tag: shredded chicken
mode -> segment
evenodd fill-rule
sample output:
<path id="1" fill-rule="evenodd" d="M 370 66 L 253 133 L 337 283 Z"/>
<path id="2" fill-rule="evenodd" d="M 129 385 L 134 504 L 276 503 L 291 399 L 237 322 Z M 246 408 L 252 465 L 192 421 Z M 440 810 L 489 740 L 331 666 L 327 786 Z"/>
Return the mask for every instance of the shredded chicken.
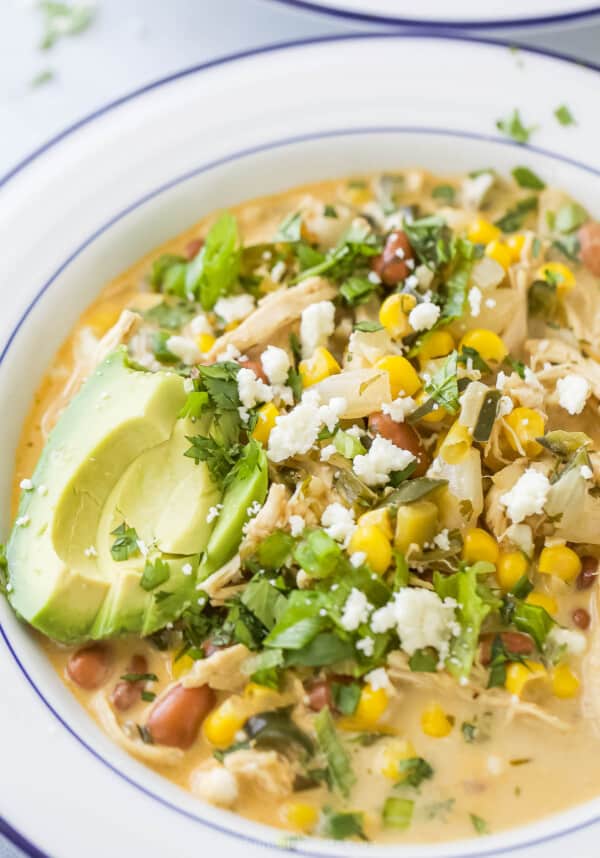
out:
<path id="1" fill-rule="evenodd" d="M 265 296 L 260 302 L 256 310 L 235 329 L 219 337 L 208 354 L 209 361 L 214 359 L 229 346 L 234 346 L 243 353 L 253 346 L 272 343 L 275 332 L 299 319 L 304 309 L 313 303 L 333 298 L 336 293 L 335 286 L 320 277 L 312 277 L 289 289 L 280 289 Z"/>
<path id="2" fill-rule="evenodd" d="M 197 687 L 207 684 L 213 689 L 233 692 L 241 690 L 247 684 L 247 677 L 241 670 L 242 665 L 250 655 L 250 651 L 242 644 L 237 644 L 218 651 L 206 658 L 195 661 L 191 669 L 182 679 L 182 686 L 187 687 Z"/>
<path id="3" fill-rule="evenodd" d="M 249 521 L 244 538 L 240 546 L 240 555 L 249 556 L 265 538 L 274 531 L 286 527 L 288 520 L 288 504 L 289 492 L 285 486 L 280 483 L 272 483 L 266 501 L 256 516 Z"/>
<path id="4" fill-rule="evenodd" d="M 294 776 L 294 771 L 288 759 L 274 751 L 261 751 L 250 749 L 252 750 L 239 750 L 226 755 L 224 759 L 224 766 L 240 780 L 253 787 L 260 793 L 264 792 L 281 797 L 291 794 L 293 790 Z"/>
<path id="5" fill-rule="evenodd" d="M 241 565 L 240 554 L 238 553 L 230 560 L 201 583 L 201 589 L 212 599 L 217 598 L 220 592 L 236 578 L 239 574 Z"/>
<path id="6" fill-rule="evenodd" d="M 596 399 L 600 399 L 600 364 L 594 360 L 584 357 L 578 349 L 560 339 L 544 339 L 536 340 L 533 339 L 526 341 L 525 347 L 531 356 L 531 365 L 541 383 L 548 385 L 554 385 L 557 380 L 570 373 L 576 373 L 582 375 L 589 383 L 592 393 Z"/>

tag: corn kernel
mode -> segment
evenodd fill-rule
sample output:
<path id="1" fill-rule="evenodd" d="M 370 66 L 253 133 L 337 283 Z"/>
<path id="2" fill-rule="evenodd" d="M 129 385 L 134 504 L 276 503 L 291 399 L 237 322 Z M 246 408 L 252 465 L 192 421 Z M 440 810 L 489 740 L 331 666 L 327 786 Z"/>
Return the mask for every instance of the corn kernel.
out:
<path id="1" fill-rule="evenodd" d="M 375 365 L 378 369 L 385 371 L 389 374 L 392 397 L 395 398 L 400 395 L 407 396 L 412 396 L 421 386 L 421 381 L 415 369 L 412 365 L 405 357 L 398 355 L 388 355 L 378 360 Z"/>
<path id="2" fill-rule="evenodd" d="M 485 218 L 479 217 L 472 221 L 467 231 L 467 238 L 474 243 L 482 244 L 486 244 L 501 237 L 501 230 Z"/>
<path id="3" fill-rule="evenodd" d="M 359 517 L 357 522 L 360 527 L 373 525 L 377 527 L 383 532 L 387 539 L 391 541 L 393 537 L 393 533 L 389 509 L 388 507 L 383 507 L 368 511 Z"/>
<path id="4" fill-rule="evenodd" d="M 341 729 L 355 732 L 373 730 L 378 727 L 378 723 L 387 708 L 389 701 L 388 694 L 384 688 L 373 689 L 371 685 L 367 683 L 362 690 L 357 708 L 352 716 L 346 716 L 339 719 L 336 725 Z"/>
<path id="5" fill-rule="evenodd" d="M 572 271 L 565 264 L 558 262 L 549 262 L 541 266 L 536 273 L 537 279 L 546 281 L 556 285 L 558 295 L 562 297 L 570 292 L 575 287 L 575 277 Z"/>
<path id="6" fill-rule="evenodd" d="M 193 658 L 187 654 L 185 654 L 179 657 L 175 656 L 172 660 L 171 665 L 171 673 L 173 678 L 179 678 L 190 671 L 196 661 Z"/>
<path id="7" fill-rule="evenodd" d="M 96 334 L 101 336 L 109 330 L 117 321 L 121 313 L 121 309 L 105 305 L 86 315 L 86 321 L 93 329 Z"/>
<path id="8" fill-rule="evenodd" d="M 512 263 L 513 259 L 511 250 L 504 242 L 497 240 L 493 240 L 487 244 L 485 251 L 485 255 L 494 260 L 506 271 Z"/>
<path id="9" fill-rule="evenodd" d="M 575 580 L 581 570 L 581 561 L 578 555 L 572 549 L 565 545 L 557 545 L 543 548 L 538 561 L 538 571 L 541 573 L 554 575 L 569 583 Z"/>
<path id="10" fill-rule="evenodd" d="M 266 446 L 268 442 L 270 434 L 275 425 L 276 420 L 280 413 L 276 406 L 271 402 L 264 404 L 258 411 L 257 416 L 258 418 L 254 429 L 252 432 L 252 437 Z"/>
<path id="11" fill-rule="evenodd" d="M 369 202 L 373 199 L 373 191 L 369 185 L 358 180 L 357 182 L 349 185 L 346 190 L 345 194 L 349 202 L 356 206 L 362 206 Z"/>
<path id="12" fill-rule="evenodd" d="M 470 564 L 480 561 L 485 561 L 496 564 L 499 556 L 499 548 L 497 542 L 491 535 L 481 528 L 472 528 L 467 531 L 464 536 L 462 556 L 464 561 Z"/>
<path id="13" fill-rule="evenodd" d="M 579 691 L 580 683 L 579 679 L 571 670 L 567 664 L 559 664 L 554 669 L 552 676 L 552 690 L 555 696 L 564 699 L 575 697 Z"/>
<path id="14" fill-rule="evenodd" d="M 225 325 L 224 331 L 226 332 L 230 332 L 236 329 L 240 324 L 240 320 L 233 320 Z"/>
<path id="15" fill-rule="evenodd" d="M 525 601 L 529 604 L 538 606 L 544 608 L 547 612 L 549 614 L 553 616 L 558 612 L 558 605 L 556 599 L 552 596 L 546 593 L 538 591 L 533 591 L 527 595 Z"/>
<path id="16" fill-rule="evenodd" d="M 508 692 L 513 695 L 521 697 L 529 683 L 544 681 L 547 676 L 546 668 L 538 662 L 534 662 L 526 659 L 524 663 L 516 662 L 510 663 L 507 668 L 505 686 Z"/>
<path id="17" fill-rule="evenodd" d="M 528 567 L 528 562 L 524 554 L 520 551 L 513 551 L 509 552 L 500 552 L 497 562 L 497 571 L 496 573 L 499 585 L 505 591 L 511 590 L 522 577 L 526 574 Z"/>
<path id="18" fill-rule="evenodd" d="M 523 452 L 529 457 L 533 457 L 541 453 L 542 447 L 535 439 L 544 435 L 545 421 L 541 413 L 533 409 L 522 407 L 518 407 L 504 417 L 505 422 L 511 431 L 505 431 L 507 440 L 511 448 L 519 453 Z"/>
<path id="19" fill-rule="evenodd" d="M 523 248 L 525 244 L 526 235 L 517 233 L 507 237 L 506 242 L 505 242 L 511 252 L 513 262 L 517 262 L 520 261 Z"/>
<path id="20" fill-rule="evenodd" d="M 465 346 L 476 350 L 485 361 L 495 362 L 500 363 L 506 356 L 508 352 L 503 342 L 499 336 L 491 330 L 485 329 L 472 329 L 465 334 L 460 342 L 459 347 L 461 350 Z"/>
<path id="21" fill-rule="evenodd" d="M 212 334 L 206 333 L 202 333 L 197 336 L 196 343 L 200 352 L 204 354 L 208 353 L 216 341 L 216 338 Z"/>
<path id="22" fill-rule="evenodd" d="M 453 337 L 448 331 L 442 330 L 438 330 L 429 332 L 424 338 L 418 351 L 419 360 L 422 364 L 429 360 L 446 356 L 454 350 L 455 344 Z"/>
<path id="23" fill-rule="evenodd" d="M 439 423 L 447 416 L 447 412 L 443 407 L 438 405 L 437 407 L 419 419 L 428 423 Z M 424 391 L 423 391 L 417 395 L 416 400 L 417 404 L 419 407 L 429 400 L 429 395 Z"/>
<path id="24" fill-rule="evenodd" d="M 455 465 L 460 463 L 466 456 L 471 448 L 472 442 L 472 436 L 467 426 L 463 425 L 457 420 L 449 430 L 440 446 L 439 455 L 449 464 Z"/>
<path id="25" fill-rule="evenodd" d="M 299 365 L 299 372 L 304 387 L 309 387 L 332 375 L 339 373 L 341 370 L 339 364 L 330 352 L 326 348 L 319 346 L 315 350 L 312 356 L 308 359 L 301 361 Z"/>
<path id="26" fill-rule="evenodd" d="M 297 802 L 291 801 L 284 804 L 281 809 L 281 820 L 288 826 L 293 829 L 307 834 L 313 831 L 316 825 L 319 814 L 317 809 L 312 805 L 305 802 Z"/>
<path id="27" fill-rule="evenodd" d="M 228 698 L 219 706 L 211 711 L 205 719 L 203 725 L 203 732 L 205 737 L 210 744 L 222 749 L 230 746 L 235 740 L 236 735 L 242 728 L 248 716 L 239 699 Z"/>
<path id="28" fill-rule="evenodd" d="M 421 726 L 424 733 L 429 736 L 435 738 L 442 738 L 448 735 L 452 729 L 452 723 L 442 708 L 439 704 L 431 704 L 422 712 L 421 719 Z"/>
<path id="29" fill-rule="evenodd" d="M 361 552 L 366 554 L 366 561 L 376 574 L 383 574 L 389 567 L 392 557 L 392 551 L 390 541 L 382 529 L 375 524 L 358 525 L 351 538 L 349 548 L 350 553 Z"/>
<path id="30" fill-rule="evenodd" d="M 379 313 L 379 321 L 390 335 L 395 338 L 400 338 L 406 336 L 411 330 L 408 320 L 408 314 L 412 308 L 416 305 L 416 299 L 411 295 L 394 293 L 387 297 L 381 306 Z"/>
<path id="31" fill-rule="evenodd" d="M 432 501 L 423 500 L 408 504 L 399 506 L 397 512 L 396 530 L 394 542 L 396 548 L 405 554 L 411 545 L 417 545 L 420 549 L 427 543 L 431 542 L 439 529 L 438 522 L 438 508 Z"/>
<path id="32" fill-rule="evenodd" d="M 409 740 L 403 739 L 394 739 L 387 742 L 382 754 L 383 762 L 381 769 L 381 773 L 395 782 L 401 782 L 406 778 L 407 773 L 400 771 L 399 764 L 402 760 L 413 759 L 417 756 L 414 746 Z"/>

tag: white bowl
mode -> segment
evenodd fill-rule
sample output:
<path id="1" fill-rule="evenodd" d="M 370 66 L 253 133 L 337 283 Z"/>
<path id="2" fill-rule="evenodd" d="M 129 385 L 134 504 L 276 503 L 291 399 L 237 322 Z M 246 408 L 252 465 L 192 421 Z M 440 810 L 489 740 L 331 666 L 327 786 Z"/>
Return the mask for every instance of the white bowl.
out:
<path id="1" fill-rule="evenodd" d="M 504 0 L 489 0 L 485 4 L 471 0 L 455 0 L 451 3 L 446 0 L 379 0 L 324 0 L 320 3 L 313 0 L 274 0 L 290 7 L 356 21 L 394 25 L 404 24 L 414 26 L 469 29 L 503 29 L 533 27 L 562 26 L 598 16 L 600 9 L 596 3 L 573 0 L 530 0 L 526 3 L 508 3 Z"/>
<path id="2" fill-rule="evenodd" d="M 461 39 L 399 35 L 370 35 L 265 49 L 188 70 L 149 86 L 87 118 L 36 153 L 1 182 L 0 215 L 4 233 L 0 261 L 0 394 L 4 456 L 0 459 L 1 529 L 6 536 L 13 453 L 33 392 L 59 343 L 103 284 L 150 249 L 212 209 L 319 178 L 414 164 L 447 173 L 493 165 L 504 172 L 517 163 L 528 165 L 552 184 L 565 186 L 598 216 L 600 172 L 598 103 L 600 84 L 598 73 L 553 56 Z M 192 856 L 218 849 L 226 856 L 253 856 L 282 849 L 281 833 L 204 805 L 124 754 L 99 731 L 52 671 L 35 639 L 1 602 L 0 709 L 1 810 L 6 820 L 6 833 L 30 854 L 78 858 Z M 556 857 L 568 850 L 579 858 L 597 855 L 600 799 L 524 828 L 461 843 L 387 848 L 307 839 L 293 846 L 300 855 L 385 855 L 408 858 L 510 855 Z M 525 123 L 538 126 L 530 146 L 520 147 L 496 133 L 495 120 L 520 107 Z M 565 102 L 577 119 L 577 126 L 561 127 L 552 111 Z"/>

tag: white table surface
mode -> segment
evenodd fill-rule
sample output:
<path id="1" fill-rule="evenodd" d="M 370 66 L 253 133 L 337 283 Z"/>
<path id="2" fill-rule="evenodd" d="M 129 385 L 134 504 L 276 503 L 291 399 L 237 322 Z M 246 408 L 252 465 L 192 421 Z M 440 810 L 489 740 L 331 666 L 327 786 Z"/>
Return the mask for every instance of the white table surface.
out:
<path id="1" fill-rule="evenodd" d="M 297 11 L 266 0 L 97 0 L 97 16 L 89 30 L 77 37 L 63 39 L 50 51 L 43 52 L 37 49 L 41 32 L 41 16 L 33 3 L 26 0 L 1 0 L 3 43 L 0 53 L 0 177 L 30 153 L 59 131 L 100 106 L 149 82 L 215 57 L 275 42 L 369 29 L 368 25 L 346 24 L 337 18 Z M 587 24 L 579 27 L 541 31 L 527 30 L 505 34 L 505 38 L 551 49 L 600 64 L 600 25 Z M 54 77 L 49 83 L 36 87 L 31 86 L 32 78 L 45 69 L 52 69 Z M 15 858 L 21 854 L 0 838 L 0 858 Z M 495 37 L 502 38 L 502 33 L 494 32 Z"/>

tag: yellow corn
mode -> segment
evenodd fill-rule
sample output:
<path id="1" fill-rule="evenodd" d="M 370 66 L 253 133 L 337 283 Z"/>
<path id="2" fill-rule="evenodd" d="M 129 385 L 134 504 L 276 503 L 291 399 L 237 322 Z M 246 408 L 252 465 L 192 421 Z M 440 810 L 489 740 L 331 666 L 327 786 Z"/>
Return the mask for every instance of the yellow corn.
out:
<path id="1" fill-rule="evenodd" d="M 355 206 L 361 206 L 371 201 L 373 197 L 373 192 L 369 185 L 361 182 L 358 182 L 347 187 L 345 194 L 346 198 Z"/>
<path id="2" fill-rule="evenodd" d="M 421 386 L 421 381 L 415 369 L 412 365 L 405 357 L 398 355 L 387 355 L 376 362 L 375 367 L 388 373 L 390 381 L 390 386 L 393 399 L 400 395 L 407 396 L 412 396 Z"/>
<path id="3" fill-rule="evenodd" d="M 171 673 L 173 678 L 179 678 L 190 671 L 195 662 L 195 661 L 190 655 L 185 654 L 177 659 L 176 655 L 172 660 L 171 665 Z"/>
<path id="4" fill-rule="evenodd" d="M 503 241 L 493 240 L 487 244 L 485 251 L 485 255 L 494 260 L 506 271 L 511 265 L 513 260 L 512 251 Z"/>
<path id="5" fill-rule="evenodd" d="M 240 320 L 233 320 L 225 325 L 224 330 L 226 332 L 230 332 L 236 329 L 240 324 Z"/>
<path id="6" fill-rule="evenodd" d="M 460 342 L 459 347 L 461 349 L 465 346 L 476 350 L 485 361 L 500 363 L 506 356 L 508 352 L 503 342 L 499 336 L 491 330 L 485 329 L 472 329 L 465 334 Z"/>
<path id="7" fill-rule="evenodd" d="M 564 699 L 575 697 L 579 690 L 580 682 L 578 678 L 571 670 L 567 664 L 559 664 L 554 669 L 552 676 L 552 689 L 555 696 Z"/>
<path id="8" fill-rule="evenodd" d="M 340 729 L 357 732 L 373 730 L 379 727 L 378 723 L 388 706 L 389 698 L 386 690 L 382 688 L 374 689 L 367 683 L 362 690 L 357 708 L 353 715 L 343 717 L 338 720 L 337 725 Z"/>
<path id="9" fill-rule="evenodd" d="M 248 715 L 239 698 L 228 698 L 219 706 L 211 711 L 205 719 L 203 725 L 203 732 L 205 737 L 210 744 L 221 749 L 229 747 L 235 740 L 236 735 L 242 728 L 247 719 Z"/>
<path id="10" fill-rule="evenodd" d="M 526 235 L 517 233 L 507 237 L 506 242 L 505 242 L 511 252 L 513 262 L 519 262 L 525 242 Z"/>
<path id="11" fill-rule="evenodd" d="M 526 557 L 521 551 L 513 551 L 509 552 L 500 552 L 497 562 L 497 571 L 496 573 L 499 585 L 503 590 L 507 591 L 512 589 L 520 579 L 527 572 L 528 564 Z"/>
<path id="12" fill-rule="evenodd" d="M 101 336 L 111 328 L 117 321 L 121 313 L 121 309 L 113 307 L 109 305 L 103 305 L 99 308 L 86 315 L 86 322 L 93 328 L 95 333 Z"/>
<path id="13" fill-rule="evenodd" d="M 570 292 L 575 287 L 575 277 L 570 268 L 564 264 L 559 262 L 549 262 L 541 266 L 536 273 L 537 279 L 556 284 L 558 295 L 562 297 Z"/>
<path id="14" fill-rule="evenodd" d="M 536 410 L 524 407 L 518 407 L 504 417 L 505 422 L 512 431 L 506 431 L 506 438 L 511 448 L 517 452 L 521 453 L 519 446 L 528 457 L 533 457 L 541 453 L 542 447 L 535 439 L 544 435 L 545 421 L 543 415 Z"/>
<path id="15" fill-rule="evenodd" d="M 397 512 L 396 530 L 394 542 L 397 549 L 405 554 L 411 545 L 417 545 L 420 549 L 427 543 L 431 542 L 439 529 L 438 522 L 438 508 L 432 501 L 423 500 L 408 504 L 399 506 Z"/>
<path id="16" fill-rule="evenodd" d="M 462 461 L 468 453 L 472 444 L 472 436 L 467 427 L 463 425 L 457 420 L 449 430 L 440 446 L 439 455 L 449 464 L 455 465 Z"/>
<path id="17" fill-rule="evenodd" d="M 455 346 L 454 340 L 452 336 L 448 331 L 442 330 L 437 330 L 431 332 L 425 336 L 418 352 L 419 360 L 422 364 L 429 360 L 446 356 L 452 352 Z"/>
<path id="18" fill-rule="evenodd" d="M 471 222 L 467 231 L 467 236 L 470 241 L 480 244 L 486 244 L 500 237 L 501 233 L 500 229 L 493 224 L 489 220 L 479 217 Z"/>
<path id="19" fill-rule="evenodd" d="M 408 314 L 416 304 L 416 300 L 414 296 L 407 294 L 402 294 L 394 293 L 387 297 L 381 306 L 379 313 L 379 321 L 390 335 L 395 338 L 400 338 L 406 336 L 411 330 L 408 320 Z"/>
<path id="20" fill-rule="evenodd" d="M 203 354 L 208 353 L 216 341 L 216 338 L 212 334 L 206 333 L 202 333 L 197 336 L 196 341 L 199 351 Z"/>
<path id="21" fill-rule="evenodd" d="M 440 705 L 436 703 L 429 706 L 422 712 L 421 719 L 421 727 L 424 733 L 429 736 L 435 738 L 442 738 L 448 735 L 452 729 L 452 723 Z"/>
<path id="22" fill-rule="evenodd" d="M 386 745 L 383 751 L 383 764 L 381 768 L 381 773 L 390 779 L 396 782 L 402 782 L 406 777 L 406 773 L 399 770 L 399 763 L 404 760 L 413 759 L 417 756 L 414 746 L 409 740 L 403 739 L 391 739 Z"/>
<path id="23" fill-rule="evenodd" d="M 538 561 L 538 571 L 541 573 L 554 575 L 569 583 L 575 580 L 581 570 L 581 561 L 578 555 L 572 549 L 565 545 L 557 545 L 543 548 Z"/>
<path id="24" fill-rule="evenodd" d="M 366 561 L 374 572 L 381 575 L 388 569 L 392 558 L 392 551 L 389 539 L 381 528 L 373 524 L 358 525 L 351 538 L 349 548 L 350 553 L 361 552 L 366 554 Z"/>
<path id="25" fill-rule="evenodd" d="M 325 347 L 319 346 L 315 350 L 312 356 L 308 359 L 301 361 L 299 365 L 299 372 L 304 387 L 308 387 L 315 384 L 332 375 L 339 373 L 341 370 L 339 365 L 335 358 Z"/>
<path id="26" fill-rule="evenodd" d="M 556 614 L 558 610 L 558 605 L 556 599 L 552 596 L 546 593 L 538 591 L 533 591 L 527 595 L 525 601 L 529 604 L 538 606 L 543 608 L 552 616 Z"/>
<path id="27" fill-rule="evenodd" d="M 527 685 L 533 682 L 537 682 L 545 680 L 547 676 L 546 668 L 538 662 L 534 662 L 527 659 L 524 663 L 514 662 L 509 664 L 507 668 L 505 686 L 508 692 L 513 695 L 521 697 L 525 690 Z"/>
<path id="28" fill-rule="evenodd" d="M 485 561 L 496 564 L 499 556 L 499 548 L 497 542 L 491 535 L 481 528 L 473 528 L 466 531 L 464 536 L 462 556 L 464 561 L 470 564 L 480 561 Z"/>
<path id="29" fill-rule="evenodd" d="M 285 803 L 281 809 L 281 820 L 288 826 L 293 829 L 307 834 L 313 831 L 316 825 L 319 814 L 318 810 L 312 805 L 305 802 L 291 801 Z"/>
<path id="30" fill-rule="evenodd" d="M 439 406 L 420 418 L 420 420 L 429 423 L 438 423 L 444 419 L 447 415 L 447 411 L 443 407 Z M 429 399 L 429 395 L 424 391 L 423 391 L 417 395 L 416 400 L 418 407 L 422 405 Z"/>
<path id="31" fill-rule="evenodd" d="M 389 507 L 382 507 L 365 513 L 359 517 L 357 522 L 360 527 L 373 525 L 377 527 L 383 532 L 387 539 L 391 541 L 393 537 L 392 525 L 390 519 Z"/>
<path id="32" fill-rule="evenodd" d="M 259 410 L 257 415 L 258 419 L 254 429 L 252 432 L 252 437 L 266 446 L 268 442 L 270 434 L 275 425 L 276 420 L 280 413 L 276 406 L 271 402 L 264 404 Z"/>

